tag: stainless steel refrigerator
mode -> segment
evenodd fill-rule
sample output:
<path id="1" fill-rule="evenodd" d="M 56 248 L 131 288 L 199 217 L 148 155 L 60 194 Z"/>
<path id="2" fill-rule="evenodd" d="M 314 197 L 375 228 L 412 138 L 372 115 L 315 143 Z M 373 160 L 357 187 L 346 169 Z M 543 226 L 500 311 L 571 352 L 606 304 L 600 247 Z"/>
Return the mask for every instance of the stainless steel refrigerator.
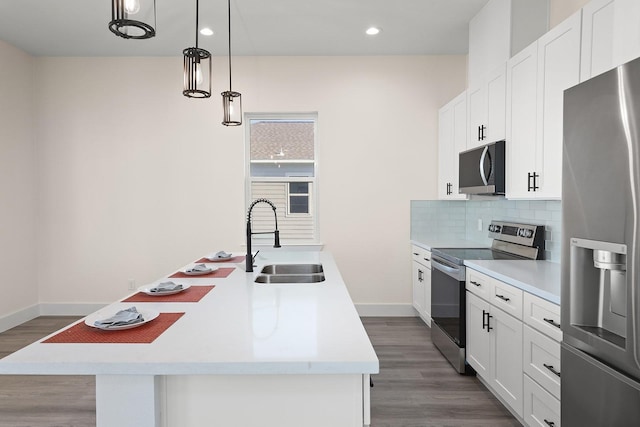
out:
<path id="1" fill-rule="evenodd" d="M 562 197 L 562 322 L 563 340 L 561 350 L 561 423 L 563 427 L 586 426 L 640 426 L 640 213 L 640 58 L 587 81 L 565 91 L 564 106 L 563 176 Z"/>

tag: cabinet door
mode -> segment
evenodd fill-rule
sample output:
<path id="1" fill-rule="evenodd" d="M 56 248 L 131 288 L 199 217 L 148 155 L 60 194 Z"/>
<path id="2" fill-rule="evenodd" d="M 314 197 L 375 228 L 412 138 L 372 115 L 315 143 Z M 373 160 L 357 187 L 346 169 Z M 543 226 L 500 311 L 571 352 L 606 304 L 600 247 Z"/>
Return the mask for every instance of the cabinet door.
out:
<path id="1" fill-rule="evenodd" d="M 531 198 L 530 185 L 531 181 L 527 175 L 535 172 L 536 144 L 536 124 L 537 70 L 538 46 L 535 42 L 513 57 L 507 63 L 507 147 L 507 156 L 506 198 Z"/>
<path id="2" fill-rule="evenodd" d="M 614 66 L 620 65 L 632 60 L 640 56 L 640 20 L 640 1 L 636 0 L 615 0 L 614 11 L 614 28 L 613 51 L 613 58 Z"/>
<path id="3" fill-rule="evenodd" d="M 540 187 L 535 193 L 536 197 L 548 199 L 561 199 L 562 175 L 563 106 L 564 90 L 579 83 L 580 63 L 581 19 L 581 11 L 579 11 L 540 38 L 538 42 L 538 61 L 537 126 L 536 173 L 540 176 L 536 178 L 536 184 Z"/>
<path id="4" fill-rule="evenodd" d="M 486 85 L 486 109 L 486 136 L 483 143 L 487 143 L 504 140 L 506 136 L 506 62 L 490 73 Z"/>
<path id="5" fill-rule="evenodd" d="M 431 326 L 431 319 L 430 315 L 431 311 L 431 270 L 428 266 L 425 271 L 423 283 L 424 291 L 424 312 L 425 316 L 424 320 L 428 326 Z"/>
<path id="6" fill-rule="evenodd" d="M 580 81 L 585 81 L 614 67 L 613 56 L 614 9 L 614 0 L 592 0 L 583 7 L 582 12 L 582 37 L 581 56 Z"/>
<path id="7" fill-rule="evenodd" d="M 490 333 L 485 326 L 487 317 L 490 310 L 490 305 L 470 292 L 466 292 L 466 339 L 466 357 L 468 362 L 477 372 L 481 376 L 486 379 L 491 378 L 491 354 Z"/>
<path id="8" fill-rule="evenodd" d="M 425 271 L 426 269 L 420 264 L 412 260 L 413 301 L 413 305 L 420 315 L 423 316 L 425 311 L 424 303 L 425 301 L 425 297 L 424 276 L 426 275 Z"/>
<path id="9" fill-rule="evenodd" d="M 468 135 L 467 148 L 470 149 L 482 145 L 486 143 L 482 136 L 481 127 L 487 125 L 487 86 L 484 84 L 474 88 L 469 88 L 468 93 Z"/>
<path id="10" fill-rule="evenodd" d="M 439 165 L 438 178 L 439 186 L 438 190 L 440 199 L 467 199 L 466 194 L 459 194 L 458 176 L 459 164 L 459 152 L 466 150 L 467 133 L 467 129 L 466 125 L 467 119 L 466 99 L 467 95 L 466 90 L 439 110 Z"/>
<path id="11" fill-rule="evenodd" d="M 492 383 L 494 389 L 517 414 L 522 417 L 523 413 L 523 329 L 522 322 L 494 307 L 491 307 L 491 317 L 489 322 L 492 329 L 492 369 L 493 374 Z"/>

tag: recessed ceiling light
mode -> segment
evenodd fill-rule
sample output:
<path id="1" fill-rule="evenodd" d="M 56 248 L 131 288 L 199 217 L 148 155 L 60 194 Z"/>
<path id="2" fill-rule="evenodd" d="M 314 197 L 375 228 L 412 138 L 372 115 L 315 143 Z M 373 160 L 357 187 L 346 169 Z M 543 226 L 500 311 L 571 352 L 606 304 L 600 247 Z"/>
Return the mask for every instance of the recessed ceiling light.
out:
<path id="1" fill-rule="evenodd" d="M 366 32 L 367 35 L 376 35 L 380 33 L 380 29 L 375 27 L 371 27 L 367 29 Z"/>
<path id="2" fill-rule="evenodd" d="M 200 29 L 200 34 L 207 36 L 210 36 L 214 34 L 213 30 L 207 27 Z"/>

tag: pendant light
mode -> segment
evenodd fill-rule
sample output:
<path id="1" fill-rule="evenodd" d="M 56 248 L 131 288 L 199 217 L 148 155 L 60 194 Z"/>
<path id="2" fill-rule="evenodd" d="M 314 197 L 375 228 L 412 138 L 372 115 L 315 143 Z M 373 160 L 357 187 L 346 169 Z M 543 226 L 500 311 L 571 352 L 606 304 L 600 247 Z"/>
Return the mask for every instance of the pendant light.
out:
<path id="1" fill-rule="evenodd" d="M 184 86 L 183 95 L 192 98 L 209 98 L 211 95 L 211 55 L 209 51 L 198 47 L 198 34 L 199 2 L 196 0 L 196 42 L 194 47 L 187 48 L 183 50 L 184 60 Z"/>
<path id="2" fill-rule="evenodd" d="M 127 39 L 147 39 L 155 36 L 156 16 L 155 0 L 112 0 L 112 19 L 108 25 L 111 32 L 120 37 Z"/>
<path id="3" fill-rule="evenodd" d="M 223 119 L 222 124 L 226 126 L 238 126 L 242 124 L 242 112 L 241 93 L 232 91 L 231 48 L 231 23 L 230 0 L 228 0 L 228 45 L 229 81 L 229 90 L 221 93 L 223 102 Z"/>

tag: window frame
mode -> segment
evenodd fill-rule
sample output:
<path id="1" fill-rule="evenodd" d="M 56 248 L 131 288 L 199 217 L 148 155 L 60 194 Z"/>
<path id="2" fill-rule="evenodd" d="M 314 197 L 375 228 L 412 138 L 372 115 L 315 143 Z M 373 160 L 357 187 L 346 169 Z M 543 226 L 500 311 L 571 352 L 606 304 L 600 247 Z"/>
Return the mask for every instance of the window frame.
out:
<path id="1" fill-rule="evenodd" d="M 245 132 L 245 154 L 244 158 L 245 168 L 245 213 L 253 200 L 251 189 L 254 182 L 286 182 L 287 211 L 283 213 L 278 212 L 279 216 L 288 217 L 298 217 L 313 216 L 314 238 L 310 240 L 299 240 L 289 243 L 282 238 L 282 243 L 286 245 L 315 245 L 320 244 L 319 197 L 319 170 L 318 112 L 290 113 L 266 113 L 244 112 Z M 313 122 L 314 142 L 314 160 L 306 162 L 313 163 L 314 169 L 313 176 L 256 177 L 251 176 L 251 120 L 280 120 L 284 121 L 293 120 L 307 120 Z M 312 187 L 308 194 L 310 212 L 301 214 L 289 212 L 289 182 L 310 182 Z M 258 160 L 254 163 L 270 163 L 270 160 Z"/>

